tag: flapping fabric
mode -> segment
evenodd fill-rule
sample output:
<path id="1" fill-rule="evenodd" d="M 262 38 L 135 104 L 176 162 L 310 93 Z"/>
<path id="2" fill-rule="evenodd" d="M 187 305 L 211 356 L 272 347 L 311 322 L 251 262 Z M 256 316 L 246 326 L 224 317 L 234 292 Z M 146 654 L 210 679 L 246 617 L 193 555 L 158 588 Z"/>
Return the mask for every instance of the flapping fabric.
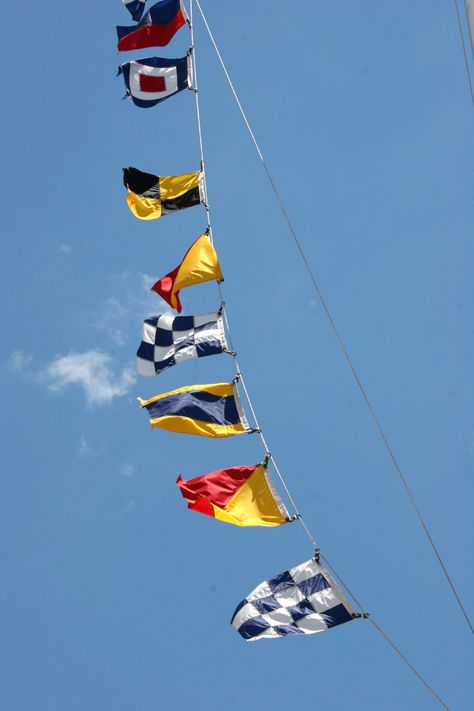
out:
<path id="1" fill-rule="evenodd" d="M 169 305 L 180 313 L 183 309 L 179 297 L 180 290 L 193 285 L 213 280 L 223 280 L 222 274 L 216 253 L 208 235 L 203 233 L 190 247 L 180 265 L 159 280 L 151 288 L 164 299 Z"/>
<path id="2" fill-rule="evenodd" d="M 162 177 L 147 173 L 132 167 L 123 168 L 123 181 L 128 190 L 127 197 L 127 202 L 131 211 L 137 218 L 145 220 L 156 219 L 173 212 L 200 204 L 204 198 L 202 172 L 197 172 L 175 176 Z"/>
<path id="3" fill-rule="evenodd" d="M 132 26 L 117 26 L 118 46 L 118 51 L 127 51 L 157 46 L 166 46 L 177 31 L 187 22 L 188 17 L 182 0 L 162 0 L 150 8 L 139 24 Z"/>
<path id="4" fill-rule="evenodd" d="M 276 638 L 289 635 L 318 633 L 352 620 L 355 613 L 346 598 L 324 568 L 319 565 L 315 560 L 311 559 L 260 584 L 238 605 L 230 623 L 246 641 L 254 641 L 265 638 Z"/>
<path id="5" fill-rule="evenodd" d="M 220 383 L 216 384 L 185 386 L 156 396 L 148 400 L 138 399 L 140 405 L 148 410 L 151 428 L 159 428 L 179 433 L 197 435 L 216 438 L 232 436 L 251 431 L 247 422 L 236 387 L 233 383 Z"/>
<path id="6" fill-rule="evenodd" d="M 177 59 L 170 59 L 154 57 L 127 62 L 119 66 L 118 75 L 122 74 L 127 94 L 135 105 L 142 108 L 152 107 L 179 92 L 190 87 L 191 83 L 191 68 L 188 56 Z"/>
<path id="7" fill-rule="evenodd" d="M 123 3 L 129 11 L 132 16 L 132 18 L 136 23 L 141 19 L 145 6 L 146 0 L 123 0 Z"/>
<path id="8" fill-rule="evenodd" d="M 175 316 L 170 313 L 162 314 L 143 321 L 143 338 L 137 353 L 137 369 L 140 374 L 146 376 L 158 375 L 164 370 L 187 360 L 222 353 L 227 347 L 222 316 L 215 312 L 206 314 L 191 316 Z"/>
<path id="9" fill-rule="evenodd" d="M 237 526 L 264 526 L 269 527 L 278 526 L 289 522 L 290 517 L 274 486 L 268 470 L 261 464 L 249 467 L 242 466 L 217 471 L 186 481 L 179 476 L 176 482 L 183 496 L 188 502 L 188 508 Z"/>

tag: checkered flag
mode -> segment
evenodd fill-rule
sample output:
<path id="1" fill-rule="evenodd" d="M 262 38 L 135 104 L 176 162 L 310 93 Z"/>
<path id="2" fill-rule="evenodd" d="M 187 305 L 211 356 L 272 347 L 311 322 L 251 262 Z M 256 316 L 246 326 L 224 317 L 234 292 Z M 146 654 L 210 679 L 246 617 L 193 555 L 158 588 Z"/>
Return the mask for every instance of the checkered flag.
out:
<path id="1" fill-rule="evenodd" d="M 144 376 L 153 376 L 174 365 L 190 359 L 199 358 L 215 354 L 219 354 L 227 350 L 223 321 L 220 312 L 193 316 L 174 316 L 170 312 L 147 319 L 143 323 L 143 339 L 137 353 L 137 371 Z"/>
<path id="2" fill-rule="evenodd" d="M 238 605 L 231 620 L 231 624 L 245 640 L 250 641 L 266 638 L 275 638 L 296 634 L 310 634 L 324 631 L 329 628 L 352 620 L 356 615 L 340 590 L 324 569 L 315 560 L 311 559 L 260 584 Z"/>

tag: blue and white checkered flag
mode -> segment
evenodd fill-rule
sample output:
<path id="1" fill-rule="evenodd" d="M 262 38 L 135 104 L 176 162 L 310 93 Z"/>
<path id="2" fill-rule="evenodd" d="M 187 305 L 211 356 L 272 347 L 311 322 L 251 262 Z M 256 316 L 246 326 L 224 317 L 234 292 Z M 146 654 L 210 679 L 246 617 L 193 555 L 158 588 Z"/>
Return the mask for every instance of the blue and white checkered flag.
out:
<path id="1" fill-rule="evenodd" d="M 325 570 L 315 560 L 311 559 L 258 585 L 236 608 L 231 623 L 243 638 L 248 641 L 254 641 L 265 638 L 276 638 L 289 635 L 317 633 L 351 620 L 357 616 L 343 594 Z"/>
<path id="2" fill-rule="evenodd" d="M 214 313 L 192 316 L 174 316 L 170 312 L 147 319 L 143 323 L 143 340 L 137 352 L 137 369 L 140 374 L 146 376 L 153 376 L 174 365 L 188 360 L 221 353 L 227 350 L 223 321 L 220 313 Z"/>

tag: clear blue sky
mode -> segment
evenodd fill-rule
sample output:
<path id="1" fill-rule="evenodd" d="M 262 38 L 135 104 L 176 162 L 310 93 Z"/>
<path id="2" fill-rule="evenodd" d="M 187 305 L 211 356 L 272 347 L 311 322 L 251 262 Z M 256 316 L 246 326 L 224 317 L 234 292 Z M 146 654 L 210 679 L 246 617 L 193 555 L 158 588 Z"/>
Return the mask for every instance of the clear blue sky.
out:
<path id="1" fill-rule="evenodd" d="M 132 56 L 183 56 L 190 38 L 184 28 L 166 48 L 116 55 L 115 24 L 130 23 L 121 1 L 1 3 L 4 28 L 2 113 L 4 274 L 2 280 L 3 320 L 0 375 L 2 384 L 1 623 L 1 707 L 6 711 L 127 711 L 315 708 L 384 711 L 435 709 L 435 702 L 368 623 L 360 620 L 320 635 L 245 644 L 228 624 L 235 605 L 260 581 L 310 557 L 312 551 L 298 524 L 275 529 L 238 529 L 187 511 L 175 484 L 178 471 L 185 479 L 226 466 L 256 463 L 263 455 L 257 437 L 239 437 L 218 441 L 150 430 L 135 400 L 184 385 L 231 379 L 231 361 L 225 355 L 182 364 L 153 380 L 136 376 L 134 361 L 143 319 L 159 310 L 160 299 L 146 291 L 156 278 L 174 268 L 206 224 L 200 207 L 149 224 L 136 221 L 126 207 L 120 167 L 130 165 L 165 176 L 199 169 L 193 95 L 185 91 L 154 109 L 142 110 L 125 101 L 116 65 Z M 471 519 L 474 453 L 473 368 L 473 117 L 453 3 L 447 0 L 303 2 L 226 3 L 204 0 L 203 4 L 248 114 L 327 301 L 458 589 L 468 607 L 473 592 Z M 195 20 L 209 195 L 228 308 L 240 360 L 270 447 L 323 550 L 360 599 L 454 710 L 473 708 L 468 681 L 473 641 L 408 503 L 296 253 L 200 21 Z M 184 313 L 201 313 L 218 307 L 214 284 L 183 292 Z"/>

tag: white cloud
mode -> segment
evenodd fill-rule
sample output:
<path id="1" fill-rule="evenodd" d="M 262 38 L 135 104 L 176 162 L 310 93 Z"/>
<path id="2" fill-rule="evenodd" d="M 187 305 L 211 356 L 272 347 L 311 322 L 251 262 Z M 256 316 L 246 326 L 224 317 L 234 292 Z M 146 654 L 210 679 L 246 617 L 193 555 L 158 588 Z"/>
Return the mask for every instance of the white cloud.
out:
<path id="1" fill-rule="evenodd" d="M 135 472 L 135 466 L 129 463 L 124 463 L 120 468 L 120 474 L 124 477 L 129 477 L 133 476 Z"/>
<path id="2" fill-rule="evenodd" d="M 57 392 L 62 390 L 69 385 L 78 385 L 83 389 L 87 404 L 91 406 L 98 406 L 110 403 L 113 399 L 127 394 L 136 380 L 130 365 L 125 366 L 118 374 L 114 372 L 115 368 L 112 357 L 101 350 L 94 349 L 81 353 L 72 352 L 64 356 L 57 356 L 38 376 L 39 380 L 47 383 L 50 390 Z"/>
<path id="3" fill-rule="evenodd" d="M 164 302 L 155 293 L 151 291 L 151 287 L 156 280 L 154 277 L 140 272 L 125 272 L 110 277 L 111 289 L 114 295 L 109 295 L 103 302 L 99 310 L 92 313 L 92 322 L 96 329 L 105 334 L 107 340 L 117 346 L 123 346 L 131 339 L 136 340 L 140 337 L 139 323 L 145 318 L 168 309 Z"/>
<path id="4" fill-rule="evenodd" d="M 20 372 L 24 370 L 30 363 L 33 359 L 32 356 L 19 350 L 16 350 L 12 352 L 7 364 L 9 369 L 14 372 Z"/>
<path id="5" fill-rule="evenodd" d="M 82 435 L 80 441 L 75 453 L 78 458 L 87 458 L 92 454 L 92 450 L 85 438 Z"/>
<path id="6" fill-rule="evenodd" d="M 96 315 L 94 326 L 100 331 L 105 333 L 108 339 L 118 346 L 123 346 L 127 341 L 128 337 L 122 327 L 127 322 L 128 310 L 114 297 L 108 297 L 103 304 L 100 313 Z"/>
<path id="7" fill-rule="evenodd" d="M 115 521 L 119 519 L 123 516 L 130 512 L 136 506 L 137 502 L 135 498 L 130 498 L 128 502 L 119 512 L 113 513 L 107 515 L 102 518 L 102 522 L 107 523 L 111 521 Z"/>
<path id="8" fill-rule="evenodd" d="M 95 449 L 91 446 L 84 436 L 82 434 L 79 444 L 76 449 L 75 454 L 77 458 L 82 459 L 86 459 L 90 457 L 96 456 L 103 455 L 106 449 L 106 442 L 102 442 L 99 448 Z"/>
<path id="9" fill-rule="evenodd" d="M 136 505 L 136 499 L 132 498 L 131 498 L 128 503 L 122 510 L 120 513 L 120 515 L 122 515 L 132 510 Z"/>
<path id="10" fill-rule="evenodd" d="M 67 244 L 68 243 L 64 243 L 60 245 L 59 250 L 62 253 L 71 253 L 72 249 L 71 245 Z"/>

